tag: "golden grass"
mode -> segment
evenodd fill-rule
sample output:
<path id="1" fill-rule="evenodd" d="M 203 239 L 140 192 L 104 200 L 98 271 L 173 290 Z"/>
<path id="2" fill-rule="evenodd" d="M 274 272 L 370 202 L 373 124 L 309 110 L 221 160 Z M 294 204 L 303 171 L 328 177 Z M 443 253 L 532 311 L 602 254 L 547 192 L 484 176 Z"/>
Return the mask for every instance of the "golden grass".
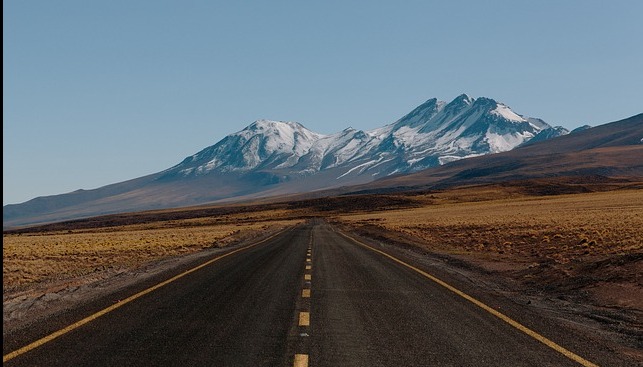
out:
<path id="1" fill-rule="evenodd" d="M 584 257 L 629 254 L 643 252 L 643 190 L 624 190 L 611 192 L 541 197 L 526 197 L 486 201 L 458 202 L 457 191 L 449 192 L 449 197 L 435 196 L 423 198 L 428 204 L 419 208 L 373 213 L 342 215 L 337 218 L 343 222 L 357 227 L 381 229 L 418 240 L 421 246 L 437 251 L 444 251 L 456 254 L 484 254 L 498 258 L 512 254 L 512 260 L 525 261 L 540 261 L 547 259 L 563 264 Z M 473 195 L 465 190 L 464 195 Z"/>
<path id="2" fill-rule="evenodd" d="M 548 262 L 563 265 L 643 253 L 643 190 L 621 190 L 597 193 L 553 196 L 526 196 L 513 189 L 501 189 L 490 187 L 474 187 L 412 197 L 414 208 L 363 213 L 356 210 L 346 215 L 346 202 L 340 202 L 337 211 L 316 212 L 314 208 L 293 210 L 277 208 L 225 215 L 178 220 L 167 220 L 115 227 L 79 229 L 39 233 L 7 234 L 3 236 L 3 290 L 20 289 L 54 281 L 112 273 L 134 268 L 148 262 L 194 252 L 213 247 L 223 247 L 241 238 L 247 238 L 272 228 L 294 225 L 310 215 L 329 215 L 356 228 L 400 237 L 415 245 L 434 251 L 475 256 L 480 259 L 498 260 L 510 264 L 528 264 Z"/>
<path id="3" fill-rule="evenodd" d="M 270 213 L 259 213 L 254 215 L 251 223 L 237 224 L 245 218 L 234 217 L 226 218 L 205 218 L 177 221 L 156 222 L 147 224 L 108 228 L 90 229 L 79 231 L 3 235 L 3 289 L 27 286 L 49 281 L 73 278 L 110 270 L 130 269 L 151 261 L 194 252 L 213 247 L 223 247 L 240 238 L 252 235 L 270 228 L 290 226 L 300 222 L 299 220 L 261 221 L 269 218 Z"/>

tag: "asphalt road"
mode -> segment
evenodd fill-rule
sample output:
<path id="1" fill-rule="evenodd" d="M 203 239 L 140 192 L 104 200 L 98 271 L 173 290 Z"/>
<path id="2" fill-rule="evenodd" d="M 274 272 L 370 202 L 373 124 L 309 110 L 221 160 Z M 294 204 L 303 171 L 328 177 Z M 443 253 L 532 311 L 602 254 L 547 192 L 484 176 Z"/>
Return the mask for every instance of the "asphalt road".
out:
<path id="1" fill-rule="evenodd" d="M 442 285 L 413 269 L 350 240 L 322 221 L 289 230 L 265 242 L 222 258 L 166 284 L 7 361 L 6 366 L 363 366 L 576 366 L 582 365 Z M 583 351 L 576 337 L 569 335 L 575 356 L 590 352 L 592 346 Z M 4 340 L 4 355 L 28 343 Z M 90 315 L 86 311 L 78 311 L 77 321 Z M 555 340 L 563 346 L 567 341 Z"/>

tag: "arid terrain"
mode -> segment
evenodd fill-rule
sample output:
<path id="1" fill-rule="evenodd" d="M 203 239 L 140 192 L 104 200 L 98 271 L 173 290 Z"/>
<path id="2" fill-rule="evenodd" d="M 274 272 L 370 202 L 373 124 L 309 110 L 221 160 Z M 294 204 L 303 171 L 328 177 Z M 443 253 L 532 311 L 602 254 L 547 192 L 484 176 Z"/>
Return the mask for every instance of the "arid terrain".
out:
<path id="1" fill-rule="evenodd" d="M 491 188 L 487 191 L 477 188 L 452 191 L 447 195 L 424 195 L 418 198 L 427 204 L 417 208 L 374 213 L 341 215 L 336 218 L 339 223 L 368 238 L 409 250 L 422 256 L 443 262 L 518 302 L 540 308 L 554 317 L 581 324 L 615 343 L 614 348 L 627 345 L 621 352 L 635 355 L 643 361 L 643 274 L 643 190 L 631 190 L 551 196 L 504 197 L 508 194 Z M 500 197 L 493 200 L 478 200 L 495 195 Z"/>
<path id="2" fill-rule="evenodd" d="M 258 212 L 250 214 L 188 219 L 152 221 L 136 224 L 111 226 L 108 222 L 93 223 L 92 228 L 77 223 L 63 225 L 64 229 L 25 231 L 3 235 L 3 327 L 5 331 L 33 322 L 79 303 L 126 286 L 183 263 L 220 252 L 222 248 L 231 247 L 252 239 L 260 238 L 303 221 L 298 219 L 283 219 L 278 210 L 267 212 Z M 276 220 L 267 216 L 276 215 Z"/>
<path id="3" fill-rule="evenodd" d="M 643 275 L 643 246 L 643 193 L 639 190 L 539 197 L 506 198 L 486 201 L 456 202 L 472 194 L 476 197 L 485 193 L 477 189 L 451 193 L 453 198 L 430 195 L 417 197 L 427 201 L 427 205 L 418 208 L 374 213 L 341 215 L 336 219 L 361 233 L 386 238 L 418 247 L 427 251 L 457 256 L 480 265 L 485 270 L 504 274 L 536 287 L 555 289 L 562 292 L 586 288 L 595 301 L 604 305 L 643 309 L 643 289 L 639 282 L 631 283 L 631 276 Z"/>
<path id="4" fill-rule="evenodd" d="M 169 267 L 239 245 L 250 239 L 268 235 L 311 218 L 321 217 L 345 230 L 367 239 L 384 243 L 395 251 L 404 251 L 416 257 L 440 261 L 482 284 L 519 302 L 534 305 L 562 320 L 575 323 L 614 342 L 614 348 L 643 359 L 643 277 L 643 185 L 633 180 L 588 183 L 554 180 L 532 181 L 465 187 L 443 191 L 358 195 L 280 203 L 196 208 L 101 217 L 3 232 L 3 330 L 15 329 L 100 294 L 112 291 Z"/>

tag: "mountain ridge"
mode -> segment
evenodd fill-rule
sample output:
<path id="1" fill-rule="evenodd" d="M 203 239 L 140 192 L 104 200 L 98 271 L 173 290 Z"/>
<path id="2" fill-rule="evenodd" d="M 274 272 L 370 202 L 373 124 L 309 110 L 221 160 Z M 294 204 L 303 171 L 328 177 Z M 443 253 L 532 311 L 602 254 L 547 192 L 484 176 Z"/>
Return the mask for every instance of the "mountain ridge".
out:
<path id="1" fill-rule="evenodd" d="M 513 180 L 522 180 L 557 177 L 584 177 L 595 176 L 620 178 L 627 177 L 643 180 L 643 113 L 625 119 L 580 130 L 554 138 L 520 146 L 510 151 L 453 162 L 449 164 L 397 177 L 386 178 L 354 187 L 353 189 L 376 191 L 381 188 L 390 189 L 403 186 L 404 190 L 447 187 L 461 185 L 497 183 Z"/>
<path id="2" fill-rule="evenodd" d="M 431 98 L 392 124 L 366 131 L 349 128 L 337 133 L 326 135 L 313 132 L 297 122 L 258 120 L 239 132 L 229 135 L 217 143 L 202 150 L 166 171 L 164 175 L 201 175 L 210 173 L 245 172 L 263 170 L 285 170 L 288 174 L 303 175 L 334 167 L 345 167 L 338 179 L 356 171 L 360 174 L 369 174 L 380 177 L 395 173 L 414 171 L 467 157 L 509 150 L 529 140 L 550 126 L 542 120 L 522 117 L 505 105 L 487 97 L 472 98 L 464 93 L 448 103 Z"/>
<path id="3" fill-rule="evenodd" d="M 348 128 L 334 134 L 320 134 L 309 130 L 300 123 L 257 120 L 239 132 L 232 134 L 188 157 L 164 171 L 91 190 L 81 190 L 65 194 L 36 198 L 21 204 L 3 206 L 3 226 L 18 226 L 134 211 L 172 208 L 271 196 L 316 191 L 368 183 L 382 178 L 413 173 L 463 159 L 511 150 L 532 139 L 541 132 L 553 128 L 544 121 L 515 113 L 506 105 L 489 98 L 481 97 L 476 99 L 463 94 L 447 104 L 434 98 L 428 100 L 391 124 L 365 131 Z"/>

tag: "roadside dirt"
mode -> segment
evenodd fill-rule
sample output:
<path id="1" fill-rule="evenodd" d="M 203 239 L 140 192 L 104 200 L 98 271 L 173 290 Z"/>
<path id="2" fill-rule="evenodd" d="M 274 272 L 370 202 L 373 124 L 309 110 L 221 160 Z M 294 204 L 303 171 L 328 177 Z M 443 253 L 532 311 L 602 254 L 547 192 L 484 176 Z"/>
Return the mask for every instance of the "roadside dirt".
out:
<path id="1" fill-rule="evenodd" d="M 643 252 L 611 257 L 607 259 L 588 258 L 572 267 L 550 261 L 538 262 L 528 261 L 520 254 L 492 254 L 485 252 L 472 252 L 457 254 L 452 251 L 438 250 L 428 245 L 425 239 L 406 234 L 386 230 L 376 225 L 351 226 L 340 222 L 334 222 L 343 230 L 380 246 L 389 251 L 411 258 L 418 264 L 424 264 L 430 269 L 440 269 L 461 275 L 473 284 L 489 292 L 500 294 L 520 305 L 525 305 L 543 315 L 558 320 L 603 344 L 607 344 L 618 353 L 630 356 L 633 360 L 643 362 Z"/>
<path id="2" fill-rule="evenodd" d="M 486 253 L 470 254 L 456 254 L 445 251 L 428 250 L 425 241 L 407 234 L 389 231 L 374 225 L 351 226 L 335 222 L 343 230 L 379 244 L 394 253 L 400 253 L 430 268 L 438 268 L 465 278 L 486 294 L 500 294 L 518 304 L 527 305 L 538 313 L 557 320 L 622 354 L 630 356 L 634 360 L 643 361 L 643 298 L 641 274 L 643 274 L 643 256 L 639 254 L 626 255 L 606 261 L 586 262 L 575 267 L 573 271 L 553 262 L 537 264 L 509 254 L 491 255 Z M 3 336 L 10 334 L 106 295 L 113 293 L 183 265 L 206 259 L 247 244 L 251 241 L 270 236 L 283 228 L 272 228 L 268 231 L 254 232 L 243 232 L 222 248 L 215 247 L 184 255 L 148 262 L 132 268 L 114 268 L 61 281 L 46 282 L 25 289 L 3 292 Z"/>
<path id="3" fill-rule="evenodd" d="M 130 267 L 109 268 L 101 271 L 61 280 L 51 280 L 32 284 L 27 287 L 4 287 L 3 292 L 3 336 L 17 332 L 31 325 L 55 316 L 60 313 L 87 303 L 99 298 L 113 293 L 185 265 L 205 260 L 270 236 L 285 229 L 279 226 L 275 226 L 259 231 L 243 231 L 224 239 L 225 246 L 200 249 L 196 252 L 140 263 Z"/>
<path id="4" fill-rule="evenodd" d="M 325 218 L 346 231 L 370 240 L 392 251 L 412 258 L 414 262 L 458 274 L 468 280 L 483 293 L 503 295 L 517 304 L 526 305 L 538 313 L 554 319 L 643 364 L 643 214 L 643 198 L 640 187 L 597 194 L 553 195 L 550 186 L 521 184 L 514 187 L 483 186 L 440 192 L 421 192 L 396 195 L 362 195 L 267 205 L 114 216 L 5 232 L 5 236 L 70 236 L 57 242 L 68 244 L 71 237 L 79 238 L 86 230 L 101 239 L 117 240 L 123 232 L 131 233 L 133 240 L 123 240 L 128 247 L 133 242 L 149 247 L 148 240 L 157 241 L 155 249 L 184 235 L 187 246 L 180 246 L 181 255 L 104 267 L 105 253 L 127 261 L 133 249 L 100 252 L 91 246 L 78 257 L 79 245 L 58 255 L 23 252 L 13 259 L 3 248 L 3 336 L 78 306 L 198 260 L 207 258 L 283 229 L 274 223 L 280 220 L 302 221 L 311 218 Z M 29 265 L 44 260 L 58 265 L 71 255 L 87 263 L 91 272 L 62 277 L 51 276 L 44 281 L 32 281 L 38 277 L 29 272 Z M 210 226 L 235 226 L 232 237 L 223 232 L 225 243 L 212 246 L 212 239 L 193 237 L 200 231 L 213 235 Z M 29 283 L 12 284 L 12 271 L 33 276 L 21 280 Z M 257 230 L 241 230 L 260 222 L 270 223 Z M 536 196 L 525 195 L 525 187 L 536 192 Z M 8 259 L 14 260 L 14 270 L 7 267 Z M 55 247 L 35 246 L 50 252 Z"/>

